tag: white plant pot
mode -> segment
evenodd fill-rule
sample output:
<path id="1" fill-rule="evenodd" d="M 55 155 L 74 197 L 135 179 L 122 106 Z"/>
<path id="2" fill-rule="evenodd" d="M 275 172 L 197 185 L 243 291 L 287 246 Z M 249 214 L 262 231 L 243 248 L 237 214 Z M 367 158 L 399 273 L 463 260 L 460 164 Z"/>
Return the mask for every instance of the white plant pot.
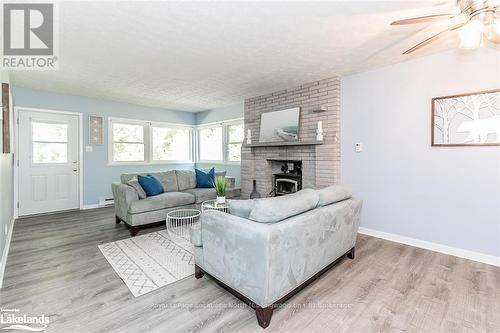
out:
<path id="1" fill-rule="evenodd" d="M 217 196 L 216 201 L 217 204 L 224 204 L 226 201 L 226 197 L 224 196 Z"/>

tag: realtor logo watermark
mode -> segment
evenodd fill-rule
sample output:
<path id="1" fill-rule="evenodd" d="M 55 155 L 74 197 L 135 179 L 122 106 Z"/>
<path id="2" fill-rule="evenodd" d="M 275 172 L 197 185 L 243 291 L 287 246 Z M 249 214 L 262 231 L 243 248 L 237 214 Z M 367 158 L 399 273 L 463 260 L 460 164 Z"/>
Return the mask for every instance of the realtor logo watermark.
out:
<path id="1" fill-rule="evenodd" d="M 29 3 L 3 3 L 2 6 L 3 27 L 2 25 L 3 49 L 1 67 L 8 70 L 53 70 L 58 69 L 58 47 L 57 20 L 55 20 L 56 8 L 54 3 L 45 2 Z"/>
<path id="2" fill-rule="evenodd" d="M 49 325 L 50 321 L 49 317 L 43 314 L 38 316 L 33 316 L 20 313 L 20 309 L 10 309 L 2 308 L 0 311 L 0 326 L 2 330 L 14 330 L 29 331 L 38 332 L 45 331 Z"/>

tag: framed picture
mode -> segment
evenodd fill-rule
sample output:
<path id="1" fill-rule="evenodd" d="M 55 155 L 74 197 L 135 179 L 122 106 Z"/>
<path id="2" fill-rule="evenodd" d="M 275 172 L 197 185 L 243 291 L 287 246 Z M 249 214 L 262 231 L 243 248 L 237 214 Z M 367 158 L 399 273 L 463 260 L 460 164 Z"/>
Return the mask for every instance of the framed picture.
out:
<path id="1" fill-rule="evenodd" d="M 288 109 L 264 113 L 261 116 L 259 142 L 279 142 L 298 141 L 300 106 L 295 108 Z"/>
<path id="2" fill-rule="evenodd" d="M 431 138 L 432 146 L 496 146 L 500 145 L 500 89 L 486 91 L 448 96 L 432 98 L 432 131 Z"/>
<path id="3" fill-rule="evenodd" d="M 103 127 L 103 117 L 99 116 L 89 116 L 89 145 L 102 145 L 103 143 L 104 138 Z"/>
<path id="4" fill-rule="evenodd" d="M 2 138 L 2 152 L 6 154 L 11 154 L 11 106 L 10 91 L 9 84 L 5 83 L 1 83 L 1 91 L 2 113 L 2 134 L 1 132 Z"/>

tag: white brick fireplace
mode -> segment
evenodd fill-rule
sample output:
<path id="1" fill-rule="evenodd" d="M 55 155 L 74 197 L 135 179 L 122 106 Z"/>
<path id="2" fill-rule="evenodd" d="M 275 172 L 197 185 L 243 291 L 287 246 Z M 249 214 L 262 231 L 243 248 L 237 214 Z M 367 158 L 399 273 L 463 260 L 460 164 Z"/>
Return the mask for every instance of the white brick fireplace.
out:
<path id="1" fill-rule="evenodd" d="M 312 187 L 319 188 L 338 183 L 340 174 L 340 77 L 331 78 L 304 84 L 298 87 L 252 98 L 245 100 L 244 111 L 245 134 L 250 128 L 252 136 L 252 143 L 257 143 L 260 129 L 260 117 L 262 113 L 297 107 L 301 108 L 300 117 L 299 142 L 314 142 L 316 138 L 317 121 L 322 121 L 324 135 L 323 144 L 299 145 L 300 146 L 247 147 L 243 146 L 242 151 L 241 171 L 242 183 L 242 197 L 247 198 L 251 193 L 253 180 L 257 181 L 257 189 L 264 198 L 273 190 L 273 175 L 276 169 L 276 162 L 283 161 L 302 161 L 302 180 L 304 188 Z"/>

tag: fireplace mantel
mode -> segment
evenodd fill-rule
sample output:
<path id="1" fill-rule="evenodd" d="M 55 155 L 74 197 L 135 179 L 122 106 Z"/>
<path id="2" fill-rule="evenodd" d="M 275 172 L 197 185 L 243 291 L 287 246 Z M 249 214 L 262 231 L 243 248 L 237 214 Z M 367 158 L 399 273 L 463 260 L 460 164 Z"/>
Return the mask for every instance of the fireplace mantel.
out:
<path id="1" fill-rule="evenodd" d="M 323 141 L 297 141 L 293 142 L 266 142 L 260 143 L 262 142 L 250 144 L 243 144 L 243 147 L 249 148 L 262 147 L 269 147 L 290 146 L 300 146 L 315 145 L 319 145 L 323 144 Z"/>

